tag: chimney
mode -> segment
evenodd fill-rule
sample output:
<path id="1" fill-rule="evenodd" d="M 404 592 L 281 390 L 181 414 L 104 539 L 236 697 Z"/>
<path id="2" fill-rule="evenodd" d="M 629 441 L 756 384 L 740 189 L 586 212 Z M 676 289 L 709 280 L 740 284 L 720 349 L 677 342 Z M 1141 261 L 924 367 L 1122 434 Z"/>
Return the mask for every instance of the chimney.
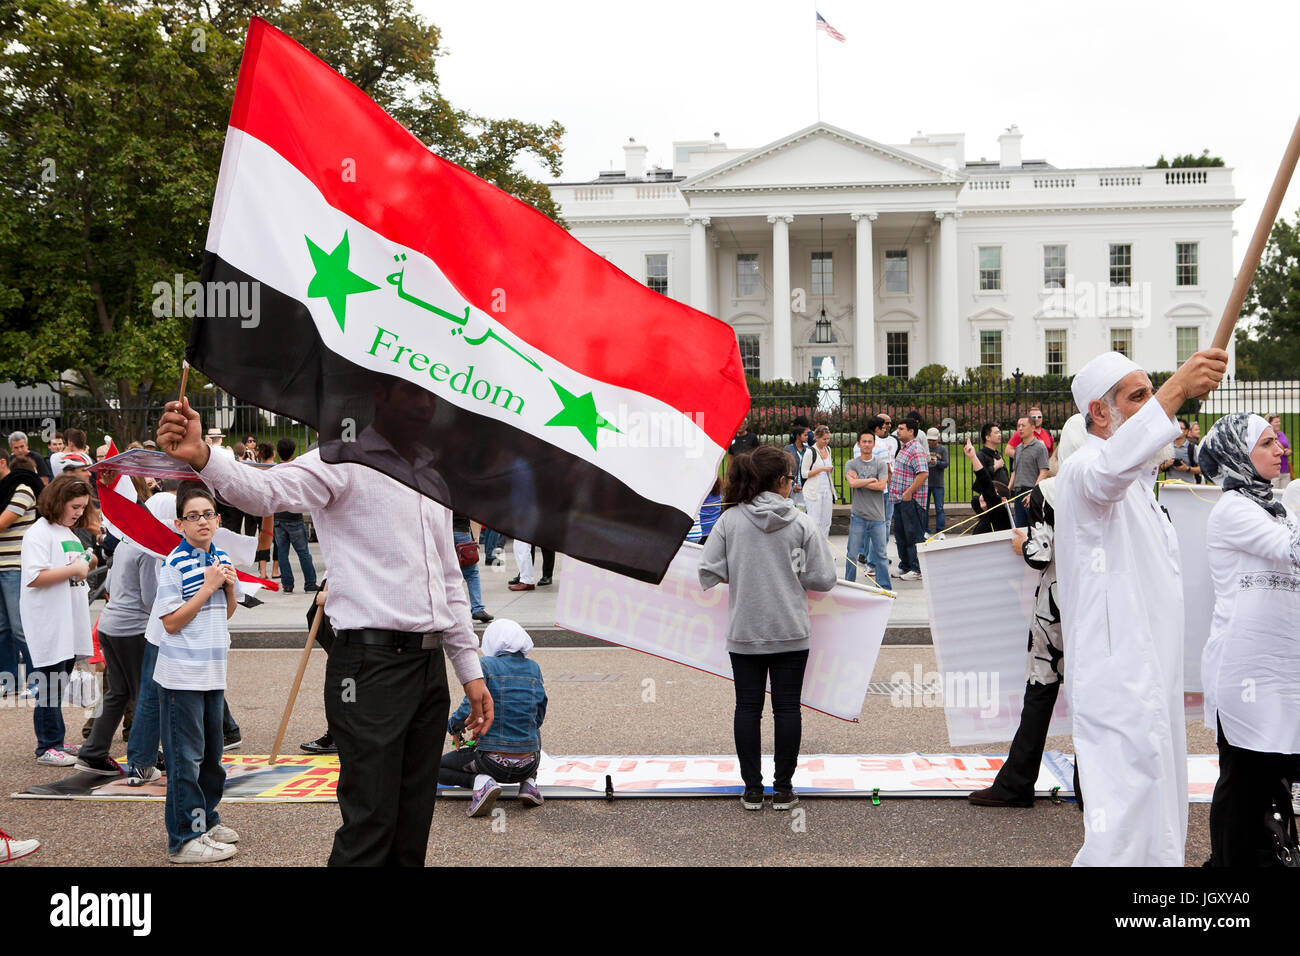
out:
<path id="1" fill-rule="evenodd" d="M 623 147 L 625 154 L 625 174 L 628 179 L 640 180 L 645 178 L 646 162 L 648 148 L 635 142 L 634 138 L 629 138 L 628 144 Z"/>
<path id="2" fill-rule="evenodd" d="M 1017 126 L 1013 124 L 1002 134 L 998 138 L 1000 149 L 1000 168 L 1020 168 L 1022 164 L 1021 143 L 1022 135 Z"/>

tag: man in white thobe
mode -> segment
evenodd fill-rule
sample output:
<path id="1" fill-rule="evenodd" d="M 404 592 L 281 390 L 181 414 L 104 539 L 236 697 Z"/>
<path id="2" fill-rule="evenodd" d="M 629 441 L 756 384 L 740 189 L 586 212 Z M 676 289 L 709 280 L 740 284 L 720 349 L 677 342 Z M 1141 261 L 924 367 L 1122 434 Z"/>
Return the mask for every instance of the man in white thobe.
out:
<path id="1" fill-rule="evenodd" d="M 1164 447 L 1181 433 L 1174 416 L 1185 401 L 1214 389 L 1226 371 L 1227 352 L 1211 348 L 1192 356 L 1155 394 L 1148 375 L 1121 353 L 1106 353 L 1089 362 L 1072 380 L 1072 393 L 1089 429 L 1086 444 L 1063 465 L 1056 483 L 1056 555 L 1066 658 L 1066 690 L 1073 716 L 1073 737 L 1085 807 L 1085 840 L 1074 865 L 1182 866 L 1187 826 L 1186 728 L 1183 707 L 1183 622 L 1180 560 L 1175 532 L 1153 495 L 1154 466 Z"/>

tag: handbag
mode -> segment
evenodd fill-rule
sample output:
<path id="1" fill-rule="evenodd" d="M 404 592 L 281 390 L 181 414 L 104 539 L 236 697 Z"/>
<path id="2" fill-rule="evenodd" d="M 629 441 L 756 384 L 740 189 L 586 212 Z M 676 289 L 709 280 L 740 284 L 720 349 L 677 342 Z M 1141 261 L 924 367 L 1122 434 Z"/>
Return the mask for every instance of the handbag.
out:
<path id="1" fill-rule="evenodd" d="M 81 665 L 77 665 L 68 676 L 61 702 L 64 706 L 90 708 L 96 706 L 100 698 L 100 689 L 96 675 Z"/>
<path id="2" fill-rule="evenodd" d="M 1271 841 L 1276 866 L 1292 868 L 1300 868 L 1300 845 L 1297 838 L 1297 828 L 1292 807 L 1290 787 L 1285 779 L 1279 778 L 1279 783 L 1266 815 L 1265 826 Z"/>
<path id="3" fill-rule="evenodd" d="M 478 544 L 471 539 L 470 541 L 459 543 L 455 545 L 457 555 L 460 567 L 466 567 L 476 565 L 479 560 Z"/>

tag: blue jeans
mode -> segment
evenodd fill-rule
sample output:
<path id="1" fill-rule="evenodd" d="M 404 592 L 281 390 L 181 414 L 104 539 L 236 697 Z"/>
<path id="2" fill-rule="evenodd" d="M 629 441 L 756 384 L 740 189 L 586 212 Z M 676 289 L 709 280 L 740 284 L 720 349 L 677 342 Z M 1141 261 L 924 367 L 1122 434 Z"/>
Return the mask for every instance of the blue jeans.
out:
<path id="1" fill-rule="evenodd" d="M 485 529 L 483 543 L 485 554 L 485 564 L 490 567 L 494 559 L 498 559 L 497 550 L 502 547 L 504 536 L 495 530 Z"/>
<path id="2" fill-rule="evenodd" d="M 155 766 L 160 746 L 160 706 L 159 697 L 160 689 L 153 678 L 158 652 L 157 645 L 146 642 L 143 654 L 139 688 L 127 749 L 127 765 L 139 769 Z"/>
<path id="3" fill-rule="evenodd" d="M 1029 495 L 1024 493 L 1024 496 L 1016 499 L 1014 503 L 1014 521 L 1015 527 L 1027 527 L 1029 524 L 1029 514 L 1028 507 Z M 1013 490 L 1013 494 L 1018 495 L 1031 490 L 1031 488 L 1018 488 Z"/>
<path id="4" fill-rule="evenodd" d="M 485 610 L 482 600 L 478 563 L 470 566 L 462 565 L 460 569 L 468 588 L 472 614 Z M 453 537 L 456 544 L 472 542 L 473 538 L 469 533 L 461 532 L 454 532 Z"/>
<path id="5" fill-rule="evenodd" d="M 929 500 L 934 503 L 935 517 L 935 533 L 943 531 L 946 525 L 946 519 L 944 511 L 944 489 L 942 485 L 938 485 L 929 487 Z M 928 515 L 929 507 L 927 504 L 927 526 L 928 524 Z"/>
<path id="6" fill-rule="evenodd" d="M 919 573 L 920 569 L 916 553 L 916 544 L 924 540 L 924 513 L 919 503 L 914 500 L 909 501 L 899 500 L 895 505 L 893 530 L 900 561 L 900 574 L 912 571 Z"/>
<path id="7" fill-rule="evenodd" d="M 859 554 L 866 554 L 868 564 L 872 566 L 878 587 L 890 590 L 887 550 L 887 529 L 884 521 L 866 519 L 857 515 L 851 515 L 848 541 L 845 580 L 851 582 L 856 581 L 856 567 L 854 563 Z"/>
<path id="8" fill-rule="evenodd" d="M 165 820 L 170 853 L 175 853 L 187 842 L 205 833 L 220 823 L 217 807 L 221 799 L 226 775 L 221 762 L 223 750 L 222 729 L 224 690 L 190 691 L 159 688 L 162 733 L 167 759 L 167 786 L 165 806 Z"/>
<path id="9" fill-rule="evenodd" d="M 36 685 L 36 705 L 33 709 L 33 720 L 36 739 L 35 755 L 39 757 L 51 748 L 60 747 L 64 744 L 66 729 L 61 710 L 62 697 L 68 676 L 73 670 L 74 658 L 56 664 L 35 668 L 34 673 L 39 675 Z"/>
<path id="10" fill-rule="evenodd" d="M 16 693 L 19 686 L 18 666 L 24 664 L 28 673 L 32 673 L 33 667 L 23 631 L 20 613 L 21 571 L 17 569 L 0 570 L 0 684 L 5 683 L 4 674 L 11 674 L 12 686 Z"/>
<path id="11" fill-rule="evenodd" d="M 281 584 L 286 589 L 293 589 L 295 583 L 289 558 L 289 548 L 291 544 L 297 554 L 301 565 L 306 589 L 313 587 L 317 584 L 314 565 L 309 551 L 307 534 L 304 521 L 300 519 L 292 521 L 283 521 L 276 519 L 273 526 L 273 534 L 281 570 Z"/>

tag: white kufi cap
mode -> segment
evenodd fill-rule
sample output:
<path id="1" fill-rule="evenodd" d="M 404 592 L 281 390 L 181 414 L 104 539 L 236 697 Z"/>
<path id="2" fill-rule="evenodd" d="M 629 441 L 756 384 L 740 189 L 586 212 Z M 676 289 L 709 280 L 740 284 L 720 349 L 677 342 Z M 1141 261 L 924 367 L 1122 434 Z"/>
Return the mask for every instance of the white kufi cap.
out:
<path id="1" fill-rule="evenodd" d="M 1100 355 L 1088 362 L 1075 376 L 1071 385 L 1072 395 L 1080 412 L 1086 414 L 1090 401 L 1100 401 L 1119 381 L 1132 372 L 1142 369 L 1130 359 L 1118 352 L 1111 351 Z"/>

